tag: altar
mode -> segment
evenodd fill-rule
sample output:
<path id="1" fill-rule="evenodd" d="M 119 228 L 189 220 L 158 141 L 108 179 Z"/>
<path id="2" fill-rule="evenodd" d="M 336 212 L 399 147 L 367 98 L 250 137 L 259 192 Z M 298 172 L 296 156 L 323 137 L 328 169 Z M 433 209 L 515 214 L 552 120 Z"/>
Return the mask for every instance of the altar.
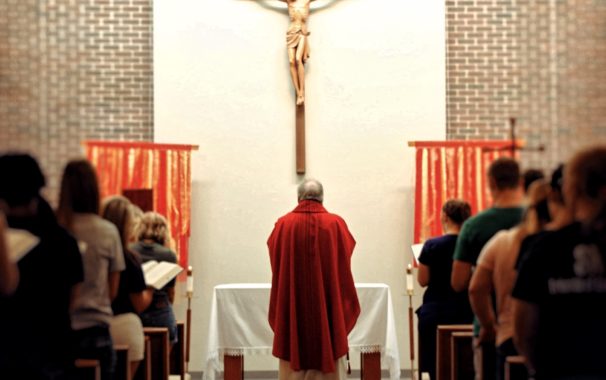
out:
<path id="1" fill-rule="evenodd" d="M 266 283 L 250 283 L 248 284 L 229 284 L 219 285 L 214 288 L 209 325 L 207 354 L 205 363 L 204 380 L 214 380 L 217 373 L 225 369 L 225 379 L 241 378 L 244 357 L 258 355 L 271 355 L 273 334 L 268 322 L 268 311 L 271 285 Z M 390 380 L 400 379 L 400 369 L 399 354 L 392 302 L 389 286 L 385 284 L 359 283 L 356 288 L 361 308 L 361 313 L 355 326 L 349 336 L 350 355 L 358 351 L 362 356 L 362 371 L 367 379 L 380 379 L 380 368 L 389 369 Z M 235 370 L 229 367 L 233 365 L 240 366 Z"/>

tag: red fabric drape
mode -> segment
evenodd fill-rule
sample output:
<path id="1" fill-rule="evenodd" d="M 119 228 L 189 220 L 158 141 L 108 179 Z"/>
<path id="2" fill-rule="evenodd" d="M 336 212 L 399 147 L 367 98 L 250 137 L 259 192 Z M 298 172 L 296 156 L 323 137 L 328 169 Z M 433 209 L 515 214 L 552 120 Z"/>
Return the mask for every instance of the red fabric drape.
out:
<path id="1" fill-rule="evenodd" d="M 415 243 L 423 242 L 427 239 L 442 234 L 440 219 L 441 207 L 446 200 L 453 198 L 465 200 L 470 203 L 473 214 L 490 206 L 491 199 L 486 182 L 486 171 L 491 162 L 495 159 L 502 156 L 511 156 L 511 141 L 422 141 L 409 143 L 416 148 L 415 212 L 414 234 L 413 238 Z"/>
<path id="2" fill-rule="evenodd" d="M 85 141 L 84 144 L 87 157 L 97 169 L 102 197 L 117 194 L 122 194 L 123 189 L 153 189 L 153 210 L 167 217 L 174 242 L 180 265 L 186 268 L 188 264 L 188 245 L 190 233 L 191 185 L 191 151 L 198 147 L 190 145 L 160 144 L 141 142 Z"/>

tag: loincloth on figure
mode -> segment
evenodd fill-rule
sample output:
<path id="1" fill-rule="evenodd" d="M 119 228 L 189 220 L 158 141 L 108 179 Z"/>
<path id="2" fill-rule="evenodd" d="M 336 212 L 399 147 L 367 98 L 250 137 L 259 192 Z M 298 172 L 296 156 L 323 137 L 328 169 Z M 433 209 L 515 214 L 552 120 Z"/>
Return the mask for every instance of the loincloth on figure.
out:
<path id="1" fill-rule="evenodd" d="M 297 25 L 293 25 L 293 26 L 289 28 L 286 34 L 286 41 L 288 49 L 296 49 L 299 45 L 302 38 L 310 35 L 310 32 L 306 31 L 302 27 Z M 305 60 L 309 58 L 309 47 L 307 42 L 304 47 L 304 53 L 303 58 Z"/>

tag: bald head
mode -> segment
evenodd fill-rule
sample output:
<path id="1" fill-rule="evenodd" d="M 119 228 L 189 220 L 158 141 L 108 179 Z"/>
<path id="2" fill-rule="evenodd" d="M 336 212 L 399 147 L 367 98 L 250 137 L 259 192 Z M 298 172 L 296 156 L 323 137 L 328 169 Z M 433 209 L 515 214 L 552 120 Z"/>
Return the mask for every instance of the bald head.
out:
<path id="1" fill-rule="evenodd" d="M 323 188 L 322 184 L 318 181 L 313 179 L 307 179 L 302 182 L 298 187 L 298 201 L 307 200 L 313 200 L 317 201 L 321 203 L 323 202 Z"/>

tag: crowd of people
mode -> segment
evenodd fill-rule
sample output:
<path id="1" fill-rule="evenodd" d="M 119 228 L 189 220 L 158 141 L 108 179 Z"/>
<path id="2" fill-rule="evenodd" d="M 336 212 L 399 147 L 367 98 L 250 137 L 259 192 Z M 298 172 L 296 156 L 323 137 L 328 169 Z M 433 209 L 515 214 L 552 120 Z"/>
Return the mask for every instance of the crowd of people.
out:
<path id="1" fill-rule="evenodd" d="M 461 217 L 453 219 L 453 205 L 458 205 L 457 215 L 469 215 L 465 201 L 448 200 L 441 211 L 445 236 L 426 240 L 419 259 L 418 283 L 423 287 L 427 286 L 422 305 L 417 312 L 420 343 L 420 370 L 435 380 L 436 362 L 435 334 L 437 325 L 474 323 L 474 364 L 476 379 L 504 379 L 506 357 L 520 355 L 524 358 L 530 376 L 539 379 L 606 379 L 606 363 L 603 359 L 601 347 L 606 340 L 606 310 L 598 305 L 606 303 L 606 146 L 600 145 L 579 151 L 567 162 L 554 170 L 548 180 L 537 169 L 521 173 L 518 163 L 510 158 L 499 158 L 491 164 L 487 174 L 493 205 L 466 220 Z M 469 305 L 474 316 L 467 313 Z"/>
<path id="2" fill-rule="evenodd" d="M 144 339 L 143 326 L 168 327 L 172 342 L 176 341 L 176 323 L 172 308 L 174 281 L 159 290 L 146 285 L 142 264 L 149 260 L 177 262 L 176 254 L 170 249 L 169 229 L 165 218 L 154 212 L 143 212 L 126 198 L 118 195 L 101 200 L 96 170 L 87 160 L 77 160 L 67 163 L 63 173 L 57 210 L 53 210 L 41 192 L 46 180 L 36 160 L 30 155 L 17 153 L 0 155 L 0 175 L 7 180 L 0 182 L 0 355 L 0 379 L 76 379 L 75 359 L 94 359 L 99 362 L 102 380 L 112 379 L 116 363 L 115 343 L 129 346 L 128 356 L 132 377 L 144 355 Z M 10 248 L 6 241 L 11 229 L 26 230 L 38 239 L 37 244 L 15 263 L 10 257 Z"/>
<path id="3" fill-rule="evenodd" d="M 539 379 L 606 379 L 606 365 L 601 347 L 606 340 L 606 285 L 606 146 L 600 145 L 581 150 L 546 179 L 537 169 L 523 172 L 513 158 L 500 158 L 491 163 L 486 176 L 493 206 L 472 216 L 471 204 L 462 200 L 450 200 L 443 204 L 441 222 L 445 235 L 426 240 L 419 258 L 418 283 L 426 289 L 418 315 L 421 372 L 427 372 L 433 380 L 436 375 L 436 327 L 445 324 L 474 324 L 474 363 L 476 379 L 503 379 L 506 357 L 521 354 L 532 377 Z M 0 374 L 2 379 L 73 379 L 75 357 L 99 360 L 103 379 L 112 379 L 116 358 L 113 344 L 127 344 L 133 374 L 143 356 L 143 326 L 167 326 L 173 344 L 177 339 L 175 318 L 171 305 L 174 298 L 174 280 L 161 290 L 147 287 L 142 264 L 150 260 L 176 262 L 165 217 L 153 212 L 144 213 L 123 196 L 115 195 L 101 201 L 96 170 L 87 160 L 70 161 L 64 169 L 57 210 L 53 209 L 40 193 L 46 181 L 36 160 L 27 154 L 0 155 L 0 195 Z M 316 180 L 304 180 L 298 188 L 296 209 L 279 218 L 268 240 L 272 277 L 268 322 L 274 331 L 273 354 L 280 359 L 279 379 L 345 379 L 345 360 L 349 350 L 347 339 L 361 311 L 351 269 L 351 259 L 356 242 L 343 219 L 323 208 L 323 185 Z M 6 238 L 11 229 L 26 230 L 38 239 L 37 244 L 16 263 L 10 258 Z"/>

